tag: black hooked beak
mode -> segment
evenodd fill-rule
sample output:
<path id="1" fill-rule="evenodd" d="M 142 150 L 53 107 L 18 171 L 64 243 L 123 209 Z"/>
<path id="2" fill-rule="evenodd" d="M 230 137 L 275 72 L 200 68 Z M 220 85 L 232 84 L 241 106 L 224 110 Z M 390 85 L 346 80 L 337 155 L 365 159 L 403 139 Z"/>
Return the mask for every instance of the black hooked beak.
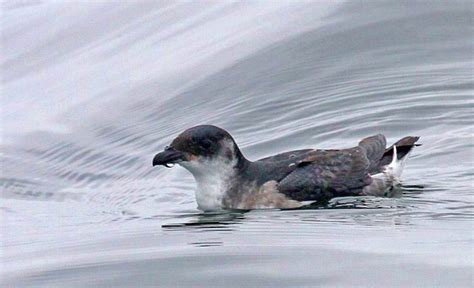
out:
<path id="1" fill-rule="evenodd" d="M 153 163 L 152 161 L 153 166 L 160 165 L 162 165 L 168 168 L 171 168 L 173 163 L 174 164 L 186 160 L 184 153 L 181 152 L 170 147 L 166 147 L 164 151 L 159 153 L 153 158 Z"/>

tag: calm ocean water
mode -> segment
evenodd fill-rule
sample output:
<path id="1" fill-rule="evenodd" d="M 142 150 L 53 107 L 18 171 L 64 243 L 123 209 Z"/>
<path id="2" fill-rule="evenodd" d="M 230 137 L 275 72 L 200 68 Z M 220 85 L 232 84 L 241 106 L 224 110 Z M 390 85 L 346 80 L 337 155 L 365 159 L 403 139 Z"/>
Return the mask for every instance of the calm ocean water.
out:
<path id="1" fill-rule="evenodd" d="M 275 2 L 61 1 L 2 1 L 1 12 L 1 76 L 0 275 L 3 287 L 127 287 L 150 286 L 175 287 L 277 287 L 281 286 L 394 287 L 468 287 L 474 285 L 473 111 L 474 6 L 472 1 L 351 1 Z M 394 198 L 347 198 L 333 202 L 331 208 L 314 210 L 229 212 L 203 214 L 195 206 L 193 177 L 182 168 L 151 167 L 151 158 L 185 128 L 206 123 L 221 126 L 232 134 L 248 158 L 256 159 L 289 149 L 350 147 L 366 136 L 383 132 L 391 143 L 406 135 L 420 135 L 423 145 L 415 150 L 404 172 L 402 194 Z"/>

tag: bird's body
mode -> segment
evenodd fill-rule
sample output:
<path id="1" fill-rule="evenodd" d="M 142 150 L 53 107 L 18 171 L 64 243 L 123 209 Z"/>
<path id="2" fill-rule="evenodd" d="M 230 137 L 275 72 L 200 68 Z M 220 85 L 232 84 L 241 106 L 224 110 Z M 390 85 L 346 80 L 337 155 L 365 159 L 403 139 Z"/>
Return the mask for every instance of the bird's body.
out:
<path id="1" fill-rule="evenodd" d="M 203 210 L 230 209 L 297 208 L 310 202 L 323 201 L 336 197 L 362 195 L 372 195 L 383 196 L 397 184 L 405 161 L 419 137 L 405 137 L 387 149 L 384 135 L 378 135 L 362 139 L 357 146 L 345 149 L 329 150 L 308 149 L 291 151 L 254 161 L 250 161 L 245 158 L 229 133 L 222 129 L 211 125 L 201 125 L 189 129 L 179 135 L 165 151 L 155 156 L 153 165 L 166 165 L 172 163 L 178 163 L 192 173 L 197 183 L 196 198 L 199 208 Z"/>

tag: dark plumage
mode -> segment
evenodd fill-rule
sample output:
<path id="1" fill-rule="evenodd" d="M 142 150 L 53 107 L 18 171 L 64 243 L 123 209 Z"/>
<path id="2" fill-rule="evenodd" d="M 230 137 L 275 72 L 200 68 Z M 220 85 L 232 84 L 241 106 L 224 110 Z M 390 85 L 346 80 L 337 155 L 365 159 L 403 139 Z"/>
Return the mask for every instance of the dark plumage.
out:
<path id="1" fill-rule="evenodd" d="M 167 165 L 175 162 L 189 170 L 195 177 L 198 183 L 196 195 L 199 207 L 205 210 L 225 208 L 240 208 L 244 209 L 261 208 L 290 208 L 302 206 L 302 201 L 319 201 L 341 196 L 358 195 L 382 195 L 398 181 L 406 157 L 415 145 L 419 137 L 405 137 L 386 149 L 386 138 L 381 134 L 362 139 L 356 147 L 334 150 L 319 150 L 309 149 L 290 151 L 251 162 L 244 157 L 231 135 L 223 129 L 209 125 L 201 125 L 189 129 L 180 134 L 164 151 L 156 155 L 152 165 Z"/>

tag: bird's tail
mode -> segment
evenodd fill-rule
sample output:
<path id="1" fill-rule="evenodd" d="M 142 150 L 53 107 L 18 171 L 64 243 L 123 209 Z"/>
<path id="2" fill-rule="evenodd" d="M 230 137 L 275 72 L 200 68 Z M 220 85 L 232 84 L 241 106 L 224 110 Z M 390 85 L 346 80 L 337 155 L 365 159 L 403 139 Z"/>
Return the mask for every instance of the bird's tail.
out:
<path id="1" fill-rule="evenodd" d="M 386 149 L 379 164 L 379 173 L 371 175 L 372 183 L 364 188 L 363 192 L 364 195 L 386 196 L 388 191 L 392 191 L 392 187 L 396 186 L 400 181 L 400 177 L 404 168 L 407 159 L 414 147 L 421 145 L 416 143 L 419 139 L 419 137 L 408 136 L 401 139 L 391 146 Z"/>
<path id="2" fill-rule="evenodd" d="M 420 146 L 421 144 L 416 143 L 420 137 L 408 136 L 401 139 L 391 146 L 385 150 L 379 165 L 381 166 L 384 172 L 395 178 L 399 178 L 404 168 L 407 159 L 410 154 L 415 146 Z"/>

